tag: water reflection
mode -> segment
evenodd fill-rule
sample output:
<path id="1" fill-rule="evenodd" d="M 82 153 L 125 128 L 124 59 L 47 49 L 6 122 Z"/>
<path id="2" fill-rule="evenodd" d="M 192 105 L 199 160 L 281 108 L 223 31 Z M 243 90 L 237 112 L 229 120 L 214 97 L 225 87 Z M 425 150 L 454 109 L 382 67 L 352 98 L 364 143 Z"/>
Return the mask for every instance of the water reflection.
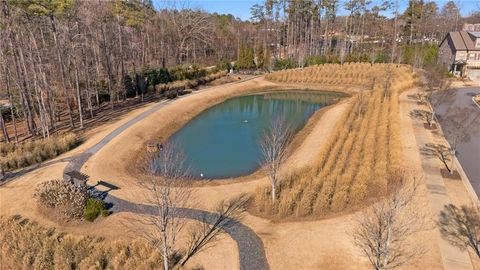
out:
<path id="1" fill-rule="evenodd" d="M 232 98 L 205 111 L 191 121 L 170 138 L 176 145 L 181 145 L 186 155 L 186 163 L 193 177 L 210 179 L 234 177 L 248 174 L 256 170 L 260 166 L 261 156 L 258 142 L 265 128 L 269 125 L 270 121 L 278 117 L 283 117 L 293 129 L 297 131 L 303 127 L 310 116 L 317 110 L 338 100 L 343 95 L 329 92 L 320 92 L 291 91 L 287 92 L 259 94 Z"/>

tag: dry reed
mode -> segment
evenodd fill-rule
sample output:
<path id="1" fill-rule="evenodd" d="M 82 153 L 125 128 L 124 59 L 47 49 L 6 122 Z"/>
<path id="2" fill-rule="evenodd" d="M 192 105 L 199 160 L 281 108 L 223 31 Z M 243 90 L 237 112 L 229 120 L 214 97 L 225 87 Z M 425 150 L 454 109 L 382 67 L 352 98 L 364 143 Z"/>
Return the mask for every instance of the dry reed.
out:
<path id="1" fill-rule="evenodd" d="M 303 69 L 287 70 L 266 75 L 267 80 L 284 83 L 301 83 L 331 85 L 350 85 L 365 89 L 352 97 L 347 109 L 338 121 L 334 130 L 328 140 L 320 151 L 318 158 L 312 165 L 311 169 L 292 173 L 279 184 L 278 203 L 272 206 L 269 200 L 269 187 L 259 187 L 255 195 L 256 211 L 264 215 L 279 218 L 318 217 L 357 207 L 372 198 L 387 194 L 389 176 L 401 167 L 401 150 L 398 97 L 399 93 L 414 86 L 417 79 L 408 66 L 401 65 L 375 64 L 358 63 L 356 64 L 333 64 L 309 67 Z"/>
<path id="2" fill-rule="evenodd" d="M 45 161 L 45 160 L 53 158 L 77 146 L 80 142 L 78 136 L 73 133 L 66 133 L 62 135 L 57 135 L 44 139 L 33 140 L 17 144 L 11 143 L 0 143 L 0 162 L 5 170 L 12 170 L 28 166 Z"/>
<path id="3" fill-rule="evenodd" d="M 45 228 L 34 222 L 20 216 L 0 217 L 0 241 L 1 245 L 0 252 L 1 269 L 159 269 L 162 265 L 161 255 L 151 246 L 143 241 L 131 241 L 127 243 L 119 241 L 110 242 L 98 237 L 79 237 L 59 232 L 52 228 Z"/>

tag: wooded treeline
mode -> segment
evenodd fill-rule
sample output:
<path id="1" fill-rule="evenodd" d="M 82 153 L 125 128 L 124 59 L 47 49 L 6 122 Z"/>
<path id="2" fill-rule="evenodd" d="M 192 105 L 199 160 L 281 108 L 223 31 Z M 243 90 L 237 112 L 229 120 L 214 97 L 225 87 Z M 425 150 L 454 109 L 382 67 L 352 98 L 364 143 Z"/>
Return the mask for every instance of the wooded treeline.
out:
<path id="1" fill-rule="evenodd" d="M 366 0 L 265 0 L 263 4 L 256 4 L 251 8 L 252 20 L 258 29 L 254 38 L 253 47 L 260 52 L 256 56 L 271 55 L 276 59 L 283 58 L 288 58 L 292 60 L 299 66 L 329 62 L 402 62 L 414 65 L 413 57 L 403 55 L 412 53 L 411 48 L 421 48 L 431 45 L 437 45 L 448 32 L 460 30 L 464 22 L 473 22 L 480 23 L 480 12 L 473 13 L 467 18 L 462 18 L 459 7 L 452 1 L 447 2 L 444 6 L 440 7 L 433 1 L 409 0 L 407 8 L 403 11 L 399 10 L 399 1 L 391 0 L 374 1 Z M 347 15 L 339 16 L 340 12 Z"/>
<path id="2" fill-rule="evenodd" d="M 0 5 L 1 14 L 0 27 L 0 66 L 1 70 L 0 99 L 8 100 L 9 106 L 3 106 L 0 120 L 4 141 L 18 140 L 18 129 L 27 130 L 30 136 L 40 135 L 46 137 L 63 125 L 83 128 L 85 119 L 95 117 L 95 110 L 104 102 L 109 102 L 112 110 L 133 91 L 136 96 L 154 88 L 152 75 L 167 74 L 166 69 L 183 64 L 190 65 L 177 67 L 174 72 L 179 73 L 191 72 L 193 64 L 211 65 L 216 63 L 217 59 L 231 59 L 235 57 L 238 34 L 233 25 L 242 24 L 230 16 L 211 14 L 197 10 L 155 10 L 151 2 L 142 0 L 121 1 L 29 0 L 1 0 Z M 12 123 L 13 128 L 7 130 L 6 121 Z M 164 83 L 174 79 L 169 75 L 166 81 L 157 81 Z"/>
<path id="3" fill-rule="evenodd" d="M 458 30 L 464 22 L 480 22 L 480 12 L 463 19 L 453 1 L 440 8 L 433 2 L 410 0 L 407 10 L 400 12 L 397 1 L 389 0 L 374 3 L 368 0 L 269 0 L 253 6 L 251 20 L 243 21 L 230 15 L 213 14 L 183 6 L 166 6 L 160 10 L 155 9 L 151 0 L 80 1 L 76 0 L 0 0 L 0 100 L 6 100 L 9 106 L 0 105 L 0 125 L 4 141 L 17 141 L 20 135 L 49 137 L 50 133 L 63 128 L 83 128 L 86 120 L 95 119 L 97 110 L 108 103 L 112 110 L 129 97 L 143 97 L 144 93 L 154 91 L 155 84 L 169 82 L 183 76 L 165 76 L 172 67 L 178 73 L 197 72 L 196 64 L 204 67 L 221 63 L 223 68 L 229 67 L 229 62 L 236 60 L 236 69 L 282 69 L 331 62 L 401 62 L 419 66 L 436 58 L 436 45 L 447 31 Z M 347 15 L 339 16 L 341 8 L 347 11 Z M 394 14 L 387 18 L 383 14 Z"/>

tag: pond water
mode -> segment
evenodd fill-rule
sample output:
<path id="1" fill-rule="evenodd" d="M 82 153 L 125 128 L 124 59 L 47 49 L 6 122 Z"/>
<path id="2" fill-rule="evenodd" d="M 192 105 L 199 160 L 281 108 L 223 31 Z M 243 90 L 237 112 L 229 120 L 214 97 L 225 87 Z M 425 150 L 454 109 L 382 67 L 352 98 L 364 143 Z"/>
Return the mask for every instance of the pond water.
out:
<path id="1" fill-rule="evenodd" d="M 278 117 L 283 117 L 295 131 L 300 130 L 311 116 L 318 110 L 339 100 L 344 94 L 329 92 L 289 91 L 287 92 L 271 92 L 231 98 L 206 110 L 193 119 L 172 136 L 169 140 L 181 148 L 185 156 L 189 172 L 193 178 L 216 179 L 236 177 L 250 174 L 260 167 L 262 158 L 259 142 L 268 124 Z"/>

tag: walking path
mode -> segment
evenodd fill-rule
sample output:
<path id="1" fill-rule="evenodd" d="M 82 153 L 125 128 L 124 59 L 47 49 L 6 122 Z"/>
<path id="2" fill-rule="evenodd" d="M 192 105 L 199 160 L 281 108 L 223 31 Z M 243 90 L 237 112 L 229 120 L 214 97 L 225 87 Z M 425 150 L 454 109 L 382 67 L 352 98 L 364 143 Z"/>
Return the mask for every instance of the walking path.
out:
<path id="1" fill-rule="evenodd" d="M 247 226 L 237 221 L 230 223 L 230 221 L 228 226 L 221 228 L 236 241 L 239 251 L 240 269 L 246 270 L 249 269 L 270 269 L 267 261 L 263 244 L 260 238 L 256 235 L 254 231 Z M 69 159 L 69 163 L 64 170 L 64 177 L 67 172 L 74 170 L 80 171 L 83 166 L 88 160 L 91 157 L 99 151 L 116 137 L 129 128 L 166 105 L 173 101 L 164 100 L 156 104 L 151 108 L 144 112 L 117 128 L 97 143 L 83 152 Z M 113 204 L 112 212 L 128 212 L 154 215 L 156 211 L 154 206 L 150 205 L 137 204 L 108 194 L 105 199 L 106 202 Z M 180 212 L 181 217 L 195 220 L 212 224 L 215 222 L 215 218 L 217 214 L 201 210 L 182 208 Z M 195 92 L 196 93 L 208 90 L 208 89 Z M 242 82 L 247 80 L 236 82 L 237 83 Z"/>
<path id="2" fill-rule="evenodd" d="M 421 156 L 417 158 L 421 161 L 421 167 L 423 171 L 423 178 L 425 182 L 428 193 L 428 200 L 434 215 L 438 216 L 444 206 L 453 202 L 447 192 L 444 180 L 440 172 L 441 165 L 439 160 L 434 157 Z M 414 99 L 409 99 L 408 96 L 413 94 L 416 90 L 411 90 L 404 93 L 400 96 L 401 113 L 402 121 L 405 123 L 404 128 L 411 129 L 403 133 L 414 133 L 415 141 L 407 140 L 410 138 L 403 138 L 402 141 L 406 143 L 409 148 L 414 148 L 417 153 L 427 144 L 435 141 L 430 131 L 424 129 L 424 121 L 417 119 L 413 119 L 409 117 L 410 110 L 421 109 Z M 441 236 L 439 231 L 437 230 L 439 248 L 443 263 L 443 267 L 447 270 L 459 270 L 457 269 L 474 270 L 473 266 L 467 251 L 462 251 L 452 245 Z M 410 121 L 411 125 L 407 125 Z"/>

